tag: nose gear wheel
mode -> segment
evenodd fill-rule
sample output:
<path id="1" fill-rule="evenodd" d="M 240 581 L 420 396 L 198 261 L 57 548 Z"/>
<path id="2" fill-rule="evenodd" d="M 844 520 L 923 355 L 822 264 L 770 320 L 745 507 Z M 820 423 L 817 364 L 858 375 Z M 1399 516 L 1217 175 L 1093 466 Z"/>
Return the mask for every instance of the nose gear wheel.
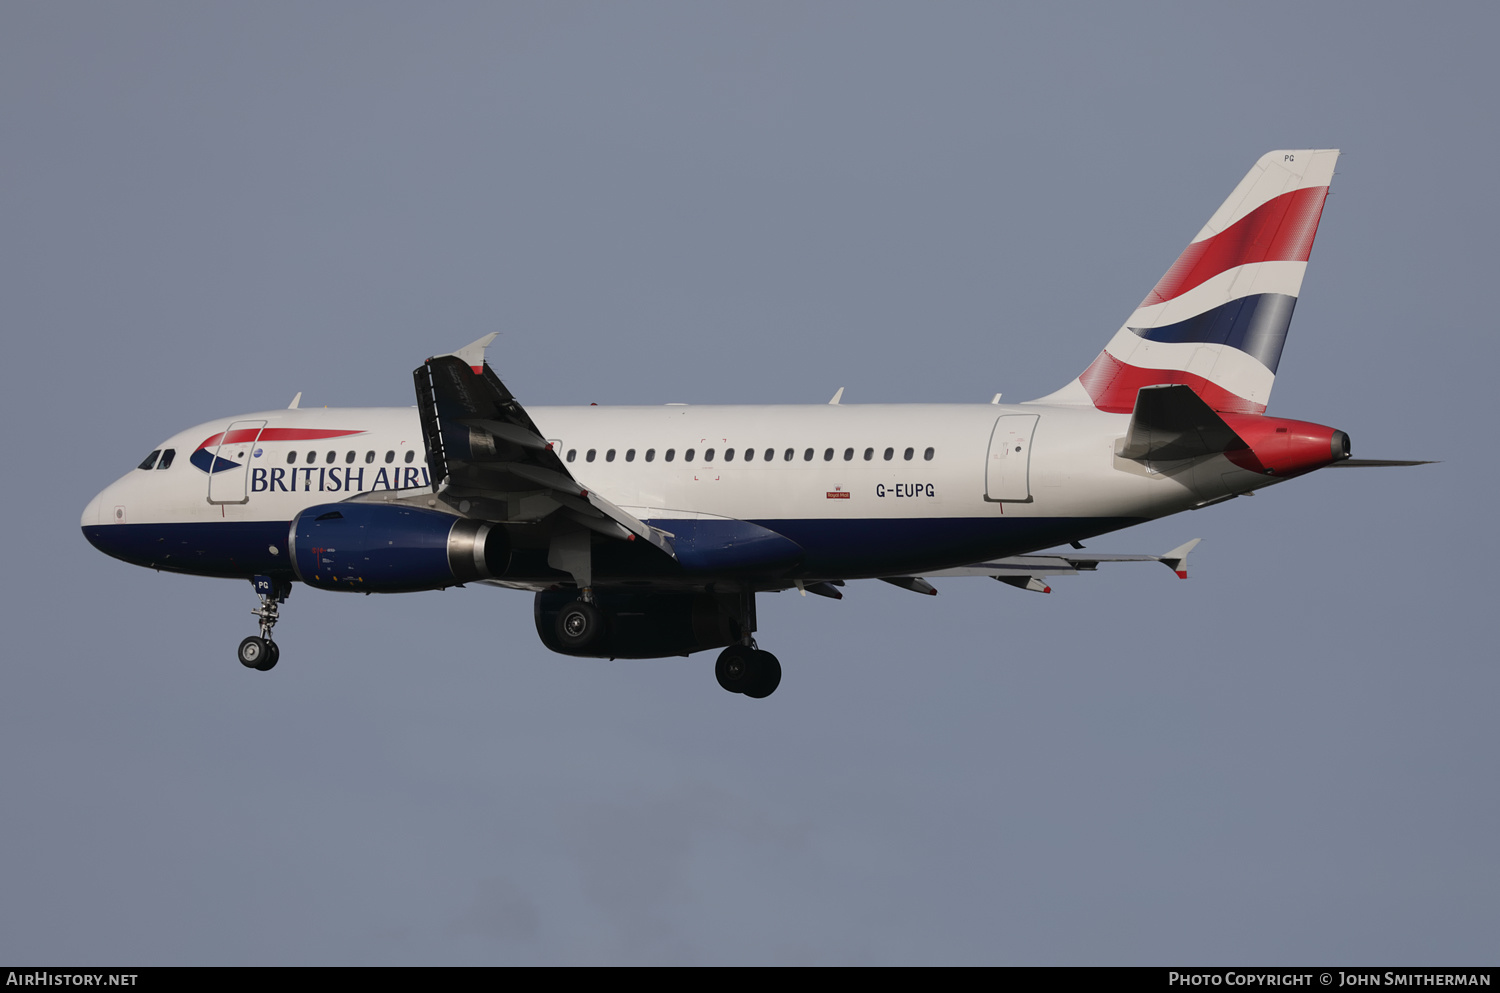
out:
<path id="1" fill-rule="evenodd" d="M 272 637 L 272 632 L 279 619 L 279 605 L 285 602 L 290 593 L 291 585 L 289 581 L 276 579 L 266 576 L 257 576 L 252 581 L 259 595 L 260 606 L 250 612 L 260 618 L 260 635 L 247 637 L 239 645 L 237 655 L 241 665 L 264 672 L 271 669 L 279 662 L 280 650 Z"/>

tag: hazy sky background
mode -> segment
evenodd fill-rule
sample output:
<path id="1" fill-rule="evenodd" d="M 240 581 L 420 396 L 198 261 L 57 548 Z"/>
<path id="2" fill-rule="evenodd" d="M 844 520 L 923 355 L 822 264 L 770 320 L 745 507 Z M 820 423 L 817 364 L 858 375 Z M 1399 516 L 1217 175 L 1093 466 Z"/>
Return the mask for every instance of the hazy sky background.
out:
<path id="1" fill-rule="evenodd" d="M 1495 964 L 1500 921 L 1494 468 L 1497 93 L 1494 4 L 368 4 L 10 3 L 0 6 L 0 275 L 10 444 L 0 716 L 0 959 L 15 963 L 820 963 Z M 1444 459 L 1423 469 L 1334 471 L 1090 543 L 1091 550 L 1157 553 L 1202 536 L 1187 583 L 1155 565 L 1106 568 L 1035 596 L 982 579 L 941 581 L 937 599 L 858 582 L 842 600 L 763 595 L 760 639 L 786 666 L 777 695 L 758 703 L 718 689 L 709 652 L 684 660 L 609 663 L 550 655 L 535 638 L 529 595 L 480 588 L 374 599 L 297 588 L 277 630 L 284 658 L 272 674 L 243 670 L 233 649 L 253 628 L 250 584 L 157 574 L 100 556 L 78 532 L 83 504 L 171 433 L 206 419 L 285 405 L 410 405 L 416 364 L 498 329 L 490 361 L 525 404 L 823 402 L 841 385 L 847 402 L 1022 400 L 1052 391 L 1084 367 L 1252 163 L 1268 149 L 1343 148 L 1270 410 L 1347 430 L 1357 456 Z"/>

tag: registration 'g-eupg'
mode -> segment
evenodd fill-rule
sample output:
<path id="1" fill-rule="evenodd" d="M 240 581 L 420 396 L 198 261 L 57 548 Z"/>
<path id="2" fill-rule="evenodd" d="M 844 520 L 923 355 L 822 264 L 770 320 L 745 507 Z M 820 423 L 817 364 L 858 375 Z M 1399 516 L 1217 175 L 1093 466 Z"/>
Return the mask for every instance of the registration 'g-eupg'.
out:
<path id="1" fill-rule="evenodd" d="M 845 580 L 876 579 L 929 595 L 933 576 L 990 576 L 1020 589 L 1047 592 L 1049 578 L 1126 560 L 1164 562 L 1181 576 L 1192 541 L 1163 555 L 1099 555 L 1082 551 L 1078 540 L 1217 502 L 1330 465 L 1356 465 L 1346 434 L 1331 427 L 1264 414 L 1338 154 L 1337 150 L 1292 150 L 1262 156 L 1084 372 L 1060 391 L 1016 404 L 870 405 L 710 406 L 523 408 L 483 356 L 492 334 L 415 370 L 416 409 L 280 409 L 207 422 L 161 442 L 142 463 L 90 501 L 80 522 L 87 540 L 112 557 L 155 569 L 252 580 L 259 598 L 260 633 L 241 642 L 238 659 L 247 667 L 268 671 L 280 656 L 271 632 L 294 582 L 326 590 L 392 594 L 480 583 L 534 591 L 536 632 L 557 653 L 608 658 L 652 658 L 722 648 L 714 671 L 724 689 L 764 698 L 780 684 L 781 663 L 756 645 L 756 593 L 794 589 L 839 599 Z"/>

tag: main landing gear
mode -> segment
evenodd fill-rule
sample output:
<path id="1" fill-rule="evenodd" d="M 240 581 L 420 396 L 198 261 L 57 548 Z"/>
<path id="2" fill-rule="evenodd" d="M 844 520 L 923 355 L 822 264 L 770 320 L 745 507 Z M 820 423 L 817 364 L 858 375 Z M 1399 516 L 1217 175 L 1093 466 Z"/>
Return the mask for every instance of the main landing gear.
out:
<path id="1" fill-rule="evenodd" d="M 237 654 L 241 665 L 264 672 L 274 668 L 279 660 L 280 652 L 279 646 L 272 640 L 272 630 L 279 619 L 279 604 L 284 603 L 291 591 L 291 582 L 266 576 L 256 576 L 252 581 L 261 602 L 260 607 L 250 612 L 260 618 L 260 635 L 247 637 L 240 643 Z"/>
<path id="2" fill-rule="evenodd" d="M 731 645 L 720 654 L 715 666 L 715 675 L 720 685 L 726 690 L 758 699 L 769 697 L 780 684 L 782 673 L 781 666 L 776 656 L 755 646 L 752 638 L 747 643 Z"/>

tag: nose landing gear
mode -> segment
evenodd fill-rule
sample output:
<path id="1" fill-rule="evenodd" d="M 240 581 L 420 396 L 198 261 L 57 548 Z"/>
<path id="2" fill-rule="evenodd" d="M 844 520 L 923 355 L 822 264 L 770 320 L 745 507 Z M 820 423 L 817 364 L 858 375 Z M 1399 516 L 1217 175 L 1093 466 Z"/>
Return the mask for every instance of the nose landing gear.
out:
<path id="1" fill-rule="evenodd" d="M 279 604 L 284 603 L 291 591 L 291 582 L 267 576 L 256 576 L 252 581 L 262 603 L 250 612 L 260 618 L 260 635 L 247 637 L 240 643 L 237 654 L 241 665 L 264 672 L 271 669 L 279 662 L 280 648 L 272 639 L 272 630 L 279 619 Z"/>

